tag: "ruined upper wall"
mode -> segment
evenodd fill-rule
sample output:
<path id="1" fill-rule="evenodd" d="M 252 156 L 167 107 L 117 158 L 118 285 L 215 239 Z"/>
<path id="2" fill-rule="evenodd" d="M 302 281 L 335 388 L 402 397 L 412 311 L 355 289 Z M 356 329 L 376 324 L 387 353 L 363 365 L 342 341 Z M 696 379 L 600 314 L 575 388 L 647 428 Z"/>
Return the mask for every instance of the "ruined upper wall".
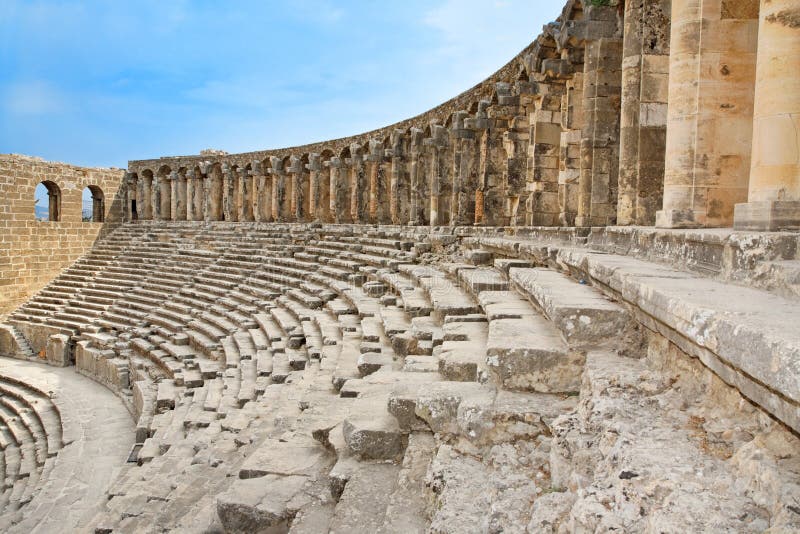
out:
<path id="1" fill-rule="evenodd" d="M 556 54 L 554 37 L 561 37 L 562 45 L 567 43 L 568 26 L 575 24 L 572 13 L 580 6 L 580 0 L 568 0 L 558 20 L 545 26 L 542 33 L 510 61 L 485 80 L 438 106 L 411 118 L 380 128 L 352 136 L 297 146 L 234 154 L 171 156 L 142 160 L 130 160 L 128 166 L 129 172 L 139 172 L 148 169 L 154 172 L 165 164 L 173 169 L 184 167 L 189 168 L 203 162 L 225 162 L 231 165 L 243 166 L 256 161 L 268 161 L 271 156 L 281 157 L 330 151 L 336 156 L 352 144 L 363 146 L 373 139 L 388 140 L 394 131 L 401 130 L 407 133 L 413 128 L 423 130 L 431 124 L 448 125 L 454 113 L 464 110 L 474 111 L 475 105 L 482 100 L 497 102 L 496 84 L 501 83 L 530 85 L 533 75 L 542 69 L 542 60 L 551 58 Z"/>
<path id="2" fill-rule="evenodd" d="M 87 251 L 104 231 L 107 225 L 111 226 L 121 221 L 122 203 L 118 195 L 124 174 L 122 169 L 86 168 L 19 155 L 0 155 L 0 318 L 41 288 L 62 270 Z M 60 190 L 60 221 L 36 221 L 34 209 L 36 186 L 43 181 L 49 181 Z M 82 190 L 88 186 L 98 187 L 104 195 L 104 222 L 82 222 Z"/>

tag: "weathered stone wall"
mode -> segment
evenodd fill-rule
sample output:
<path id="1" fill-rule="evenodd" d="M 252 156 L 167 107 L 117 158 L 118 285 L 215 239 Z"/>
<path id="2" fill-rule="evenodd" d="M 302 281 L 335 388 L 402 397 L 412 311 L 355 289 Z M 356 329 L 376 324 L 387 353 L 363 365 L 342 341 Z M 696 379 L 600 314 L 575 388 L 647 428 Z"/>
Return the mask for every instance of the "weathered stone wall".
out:
<path id="1" fill-rule="evenodd" d="M 546 26 L 534 42 L 484 82 L 426 113 L 387 127 L 350 137 L 296 147 L 239 154 L 206 154 L 129 162 L 127 210 L 130 219 L 236 221 L 320 221 L 463 226 L 467 224 L 560 226 L 654 225 L 670 228 L 732 227 L 762 231 L 800 228 L 800 145 L 796 133 L 798 101 L 793 67 L 800 45 L 794 1 L 708 0 L 701 3 L 658 0 L 644 2 L 568 0 L 558 20 Z"/>
<path id="2" fill-rule="evenodd" d="M 118 195 L 124 171 L 117 169 L 85 168 L 18 155 L 0 155 L 0 319 L 44 285 L 60 271 L 86 252 L 106 229 L 106 225 L 112 226 L 121 221 L 122 202 Z M 53 182 L 60 192 L 60 221 L 37 221 L 34 212 L 34 192 L 38 184 L 44 181 Z M 104 195 L 104 222 L 82 222 L 82 191 L 87 186 L 98 186 Z"/>

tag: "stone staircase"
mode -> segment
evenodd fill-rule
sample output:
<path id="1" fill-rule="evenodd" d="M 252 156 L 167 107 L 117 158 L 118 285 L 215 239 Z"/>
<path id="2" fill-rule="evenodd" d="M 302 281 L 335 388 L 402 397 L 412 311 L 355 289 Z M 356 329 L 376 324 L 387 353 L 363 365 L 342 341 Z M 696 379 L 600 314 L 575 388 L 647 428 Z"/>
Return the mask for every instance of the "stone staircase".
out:
<path id="1" fill-rule="evenodd" d="M 645 530 L 663 522 L 681 524 L 681 506 L 702 508 L 679 488 L 703 483 L 692 471 L 713 473 L 717 485 L 703 485 L 700 499 L 745 511 L 739 515 L 697 515 L 698 531 L 719 524 L 745 531 L 797 524 L 776 502 L 797 496 L 800 480 L 796 438 L 753 407 L 742 412 L 738 394 L 644 323 L 637 308 L 598 269 L 580 270 L 576 249 L 546 247 L 548 258 L 560 253 L 561 265 L 522 253 L 504 254 L 481 243 L 452 253 L 453 240 L 403 229 L 241 224 L 156 223 L 128 225 L 115 231 L 13 315 L 9 322 L 24 333 L 55 321 L 60 335 L 68 336 L 78 370 L 116 392 L 137 418 L 133 464 L 121 470 L 85 524 L 99 532 L 151 530 L 254 532 L 517 532 L 546 530 L 547 524 L 569 530 Z M 783 484 L 754 494 L 758 482 L 748 463 L 757 453 L 776 462 L 771 475 Z M 669 460 L 649 462 L 648 451 L 670 452 Z M 671 431 L 683 441 L 670 449 Z M 623 496 L 636 494 L 637 511 Z M 638 432 L 636 421 L 647 421 L 647 432 Z"/>

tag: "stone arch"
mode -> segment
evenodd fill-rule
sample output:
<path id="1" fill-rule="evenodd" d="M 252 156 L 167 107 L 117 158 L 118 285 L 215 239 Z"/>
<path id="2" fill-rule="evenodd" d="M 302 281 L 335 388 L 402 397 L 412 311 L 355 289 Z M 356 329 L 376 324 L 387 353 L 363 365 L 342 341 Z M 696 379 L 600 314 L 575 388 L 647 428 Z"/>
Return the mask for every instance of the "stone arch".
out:
<path id="1" fill-rule="evenodd" d="M 61 220 L 61 191 L 59 187 L 55 182 L 48 180 L 44 180 L 37 185 L 35 190 L 34 209 L 34 213 L 37 220 L 56 222 Z M 40 213 L 37 213 L 37 207 L 40 207 Z"/>
<path id="2" fill-rule="evenodd" d="M 85 222 L 104 222 L 105 204 L 104 193 L 100 187 L 96 185 L 87 185 L 82 192 L 82 220 Z"/>

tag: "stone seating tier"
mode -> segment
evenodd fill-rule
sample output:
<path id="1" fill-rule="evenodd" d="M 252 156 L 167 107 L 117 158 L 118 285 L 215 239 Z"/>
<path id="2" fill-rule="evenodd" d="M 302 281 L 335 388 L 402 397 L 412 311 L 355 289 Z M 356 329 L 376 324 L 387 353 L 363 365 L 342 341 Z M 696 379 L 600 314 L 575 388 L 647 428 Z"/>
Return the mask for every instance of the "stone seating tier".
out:
<path id="1" fill-rule="evenodd" d="M 652 409 L 640 396 L 668 392 L 656 384 L 646 394 L 633 380 L 654 380 L 642 358 L 641 320 L 599 262 L 587 277 L 586 264 L 595 258 L 550 242 L 538 248 L 503 244 L 497 236 L 463 239 L 468 248 L 444 255 L 438 243 L 456 243 L 447 233 L 413 236 L 338 228 L 223 224 L 195 228 L 182 223 L 127 225 L 109 235 L 104 261 L 78 261 L 77 272 L 57 278 L 12 319 L 26 332 L 46 324 L 68 324 L 68 338 L 76 344 L 76 366 L 130 402 L 136 421 L 134 464 L 122 470 L 84 526 L 95 531 L 125 531 L 150 528 L 244 532 L 261 529 L 315 532 L 354 530 L 420 532 L 431 529 L 447 532 L 491 519 L 503 528 L 538 520 L 525 494 L 547 502 L 553 493 L 578 506 L 590 506 L 570 489 L 577 484 L 619 485 L 621 479 L 593 479 L 571 454 L 582 442 L 575 425 L 602 422 L 602 410 Z M 631 368 L 622 401 L 602 384 L 611 365 Z M 647 416 L 658 435 L 688 416 L 673 412 L 661 422 L 655 410 Z M 651 447 L 650 437 L 623 429 L 634 456 Z M 681 447 L 677 454 L 699 468 L 710 465 L 699 448 Z M 707 488 L 709 498 L 751 507 L 744 494 L 731 501 L 723 490 Z M 601 413 L 581 411 L 582 402 L 601 402 Z M 670 480 L 672 466 L 660 465 L 662 480 Z M 726 462 L 713 468 L 744 474 Z M 11 453 L 6 472 L 21 463 Z M 515 512 L 497 515 L 497 505 Z M 779 475 L 794 481 L 791 469 Z M 550 261 L 560 253 L 562 265 Z"/>

